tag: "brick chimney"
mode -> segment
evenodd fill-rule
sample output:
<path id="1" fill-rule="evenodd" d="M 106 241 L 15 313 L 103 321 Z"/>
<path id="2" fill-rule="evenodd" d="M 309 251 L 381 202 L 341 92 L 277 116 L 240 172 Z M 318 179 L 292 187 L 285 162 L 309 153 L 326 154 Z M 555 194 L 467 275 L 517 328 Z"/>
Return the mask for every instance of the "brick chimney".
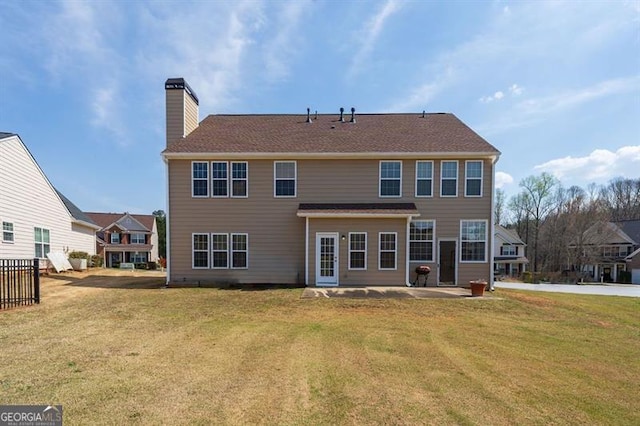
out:
<path id="1" fill-rule="evenodd" d="M 166 142 L 168 146 L 171 142 L 186 136 L 198 127 L 199 119 L 199 101 L 195 93 L 183 78 L 170 78 L 165 82 L 166 102 Z"/>

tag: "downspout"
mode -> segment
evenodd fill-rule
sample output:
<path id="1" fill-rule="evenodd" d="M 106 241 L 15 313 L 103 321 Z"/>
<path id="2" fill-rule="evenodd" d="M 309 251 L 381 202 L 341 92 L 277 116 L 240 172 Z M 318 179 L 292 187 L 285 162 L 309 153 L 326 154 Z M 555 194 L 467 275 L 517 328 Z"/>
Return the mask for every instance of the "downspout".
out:
<path id="1" fill-rule="evenodd" d="M 495 280 L 494 271 L 495 266 L 494 261 L 494 253 L 495 223 L 495 208 L 494 204 L 495 200 L 495 165 L 498 158 L 494 157 L 492 161 L 491 189 L 491 212 L 490 216 L 491 220 L 490 227 L 490 235 L 488 255 L 490 260 L 489 285 L 489 290 L 494 291 Z"/>
<path id="2" fill-rule="evenodd" d="M 406 244 L 405 253 L 406 264 L 405 271 L 405 285 L 410 288 L 412 285 L 410 281 L 410 253 L 409 255 L 410 245 L 409 241 L 411 216 L 407 217 L 406 227 L 405 240 Z"/>
<path id="3" fill-rule="evenodd" d="M 305 286 L 309 286 L 309 218 L 308 215 L 305 219 Z"/>
<path id="4" fill-rule="evenodd" d="M 170 243 L 170 212 L 169 214 L 170 209 L 169 194 L 170 194 L 169 187 L 169 168 L 168 161 L 165 156 L 164 160 L 165 164 L 166 192 L 166 201 L 165 224 L 165 237 L 166 251 L 165 255 L 166 271 L 166 279 L 165 286 L 168 287 L 171 274 L 170 273 L 171 248 Z"/>

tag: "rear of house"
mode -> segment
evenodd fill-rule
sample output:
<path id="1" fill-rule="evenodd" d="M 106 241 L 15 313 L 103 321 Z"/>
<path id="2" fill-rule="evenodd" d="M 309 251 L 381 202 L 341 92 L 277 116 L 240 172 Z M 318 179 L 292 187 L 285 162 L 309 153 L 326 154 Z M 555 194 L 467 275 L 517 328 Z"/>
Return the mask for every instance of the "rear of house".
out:
<path id="1" fill-rule="evenodd" d="M 286 115 L 212 115 L 197 124 L 198 97 L 183 79 L 168 79 L 165 85 L 167 101 L 167 146 L 163 153 L 168 177 L 167 239 L 169 284 L 198 284 L 269 283 L 315 286 L 406 285 L 416 280 L 416 266 L 429 266 L 428 285 L 468 285 L 469 280 L 493 278 L 492 215 L 494 167 L 500 153 L 452 114 L 363 114 L 350 113 Z"/>

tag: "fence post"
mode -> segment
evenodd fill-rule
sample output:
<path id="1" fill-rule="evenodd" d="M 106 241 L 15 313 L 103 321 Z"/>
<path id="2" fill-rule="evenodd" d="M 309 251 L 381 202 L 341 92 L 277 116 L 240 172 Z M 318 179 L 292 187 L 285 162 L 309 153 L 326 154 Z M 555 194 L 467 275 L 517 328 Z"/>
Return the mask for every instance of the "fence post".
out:
<path id="1" fill-rule="evenodd" d="M 35 303 L 39 304 L 40 302 L 40 291 L 39 268 L 39 260 L 38 258 L 34 258 L 33 267 L 33 275 L 34 291 L 34 295 Z"/>

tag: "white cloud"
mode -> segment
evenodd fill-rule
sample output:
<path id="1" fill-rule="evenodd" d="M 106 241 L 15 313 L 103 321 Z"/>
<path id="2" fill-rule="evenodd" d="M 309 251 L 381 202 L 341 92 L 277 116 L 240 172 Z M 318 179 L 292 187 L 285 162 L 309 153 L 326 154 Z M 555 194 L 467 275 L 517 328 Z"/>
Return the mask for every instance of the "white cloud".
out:
<path id="1" fill-rule="evenodd" d="M 425 109 L 428 103 L 440 93 L 448 87 L 452 85 L 455 80 L 455 76 L 451 69 L 447 69 L 445 72 L 439 75 L 432 81 L 421 85 L 415 88 L 406 96 L 396 101 L 388 108 L 383 111 L 385 112 L 404 112 L 419 109 Z"/>
<path id="2" fill-rule="evenodd" d="M 639 175 L 637 171 L 640 166 L 640 145 L 634 146 L 623 146 L 614 152 L 607 149 L 598 149 L 583 157 L 575 157 L 569 156 L 562 158 L 551 160 L 542 164 L 535 166 L 534 169 L 540 172 L 549 172 L 561 180 L 571 182 L 581 181 L 594 182 L 605 182 L 615 177 L 630 177 Z"/>
<path id="3" fill-rule="evenodd" d="M 496 188 L 502 188 L 507 185 L 511 184 L 514 180 L 512 176 L 507 173 L 503 172 L 496 172 L 495 177 L 495 184 Z"/>
<path id="4" fill-rule="evenodd" d="M 360 72 L 373 50 L 381 32 L 383 31 L 386 21 L 395 13 L 399 11 L 402 5 L 398 0 L 387 0 L 377 13 L 370 18 L 364 25 L 360 31 L 359 37 L 359 46 L 357 51 L 352 60 L 347 74 L 352 77 Z"/>
<path id="5" fill-rule="evenodd" d="M 522 94 L 524 89 L 516 84 L 512 84 L 509 88 L 509 92 L 514 96 L 518 96 Z"/>
<path id="6" fill-rule="evenodd" d="M 486 96 L 479 99 L 481 103 L 489 103 L 495 100 L 497 101 L 501 100 L 504 96 L 504 94 L 502 91 L 498 91 L 493 94 L 494 95 L 489 96 Z"/>

